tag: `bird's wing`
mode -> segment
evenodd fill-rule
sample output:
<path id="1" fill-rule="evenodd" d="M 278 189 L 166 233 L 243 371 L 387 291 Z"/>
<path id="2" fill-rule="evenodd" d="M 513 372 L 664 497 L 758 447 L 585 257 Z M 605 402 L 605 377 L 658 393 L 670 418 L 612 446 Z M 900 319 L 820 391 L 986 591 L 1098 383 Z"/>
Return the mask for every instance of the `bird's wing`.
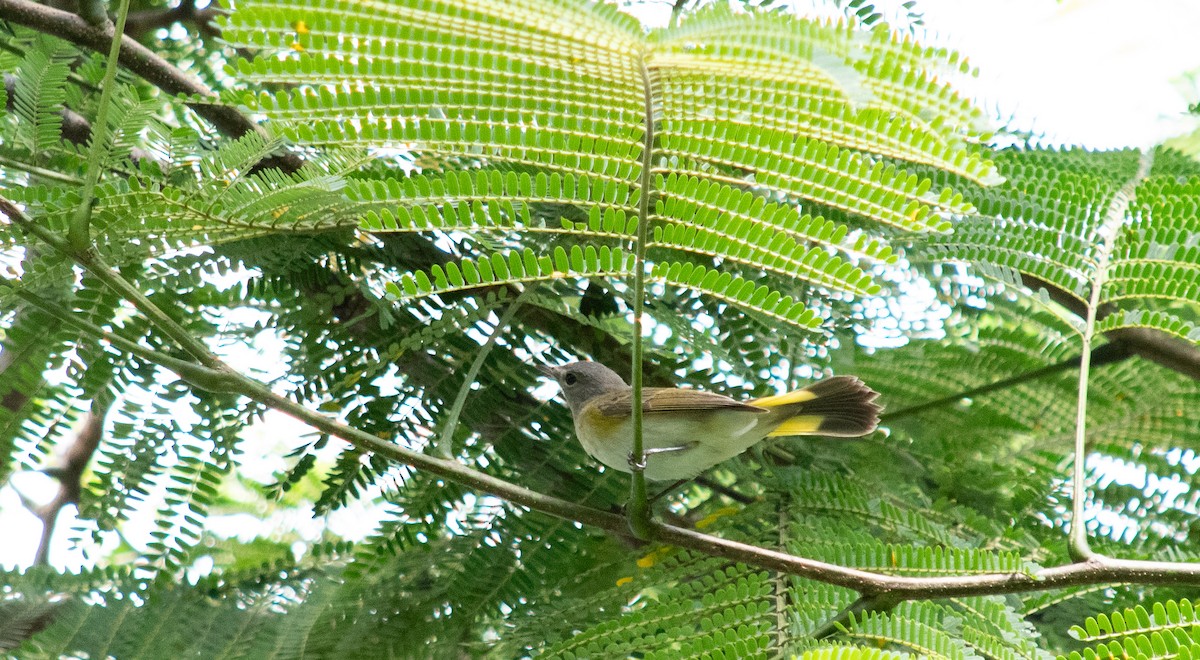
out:
<path id="1" fill-rule="evenodd" d="M 767 412 L 767 409 L 737 401 L 722 395 L 697 390 L 669 388 L 643 388 L 643 414 L 677 411 L 739 410 L 749 412 Z M 608 417 L 629 417 L 632 411 L 632 390 L 603 394 L 592 404 L 599 413 Z"/>

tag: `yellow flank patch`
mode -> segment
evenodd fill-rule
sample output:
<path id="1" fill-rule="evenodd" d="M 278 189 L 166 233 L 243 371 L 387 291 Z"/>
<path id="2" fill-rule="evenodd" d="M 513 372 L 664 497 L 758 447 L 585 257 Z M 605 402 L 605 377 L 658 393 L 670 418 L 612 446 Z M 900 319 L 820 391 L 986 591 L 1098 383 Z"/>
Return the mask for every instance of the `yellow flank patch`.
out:
<path id="1" fill-rule="evenodd" d="M 752 400 L 748 402 L 751 405 L 768 408 L 785 405 L 807 402 L 817 398 L 813 393 L 804 389 L 802 389 L 778 395 L 770 396 Z"/>
<path id="2" fill-rule="evenodd" d="M 623 586 L 632 582 L 633 578 L 629 576 L 624 577 L 620 578 L 616 581 L 616 586 L 619 587 Z"/>
<path id="3" fill-rule="evenodd" d="M 580 413 L 583 422 L 590 428 L 601 434 L 615 430 L 618 426 L 629 418 L 608 416 L 600 412 L 596 406 L 586 406 Z"/>
<path id="4" fill-rule="evenodd" d="M 813 434 L 817 432 L 825 417 L 818 415 L 800 415 L 788 419 L 768 434 L 767 437 L 773 437 L 799 435 Z"/>

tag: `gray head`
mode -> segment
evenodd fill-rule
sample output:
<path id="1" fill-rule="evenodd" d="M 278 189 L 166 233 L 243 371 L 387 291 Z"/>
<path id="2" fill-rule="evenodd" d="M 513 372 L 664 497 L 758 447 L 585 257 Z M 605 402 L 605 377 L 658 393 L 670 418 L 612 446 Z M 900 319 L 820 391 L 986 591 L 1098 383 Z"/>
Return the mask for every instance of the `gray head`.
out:
<path id="1" fill-rule="evenodd" d="M 577 414 L 584 404 L 595 396 L 613 391 L 625 390 L 629 387 L 617 373 L 603 365 L 595 362 L 581 361 L 557 367 L 539 367 L 540 371 L 556 380 L 563 392 L 564 397 L 573 414 Z"/>

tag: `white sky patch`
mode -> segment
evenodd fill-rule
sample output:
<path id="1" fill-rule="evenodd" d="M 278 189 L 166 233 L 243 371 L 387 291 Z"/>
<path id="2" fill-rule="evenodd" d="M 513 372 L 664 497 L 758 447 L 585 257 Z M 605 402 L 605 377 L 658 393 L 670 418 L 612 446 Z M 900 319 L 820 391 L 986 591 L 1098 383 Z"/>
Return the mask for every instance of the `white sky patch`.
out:
<path id="1" fill-rule="evenodd" d="M 979 73 L 978 77 L 959 76 L 950 80 L 960 92 L 977 100 L 990 113 L 1013 119 L 1012 127 L 1042 134 L 1049 144 L 1083 145 L 1092 148 L 1147 147 L 1196 128 L 1200 123 L 1186 112 L 1188 104 L 1200 100 L 1200 50 L 1196 36 L 1200 20 L 1200 3 L 1195 0 L 1155 0 L 1147 3 L 1124 0 L 1009 0 L 1003 3 L 981 0 L 917 0 L 915 10 L 923 16 L 924 27 L 916 29 L 919 41 L 925 45 L 950 47 L 966 56 Z M 670 2 L 656 2 L 625 9 L 650 26 L 665 26 L 670 20 Z M 837 16 L 826 1 L 800 0 L 790 3 L 803 15 Z M 876 0 L 875 5 L 893 22 L 902 0 Z"/>
<path id="2" fill-rule="evenodd" d="M 1083 145 L 1093 148 L 1148 147 L 1195 127 L 1197 119 L 1186 115 L 1188 103 L 1198 100 L 1198 87 L 1186 77 L 1200 67 L 1200 47 L 1195 39 L 1200 21 L 1200 3 L 1193 0 L 1157 0 L 1148 3 L 1123 0 L 1009 0 L 1003 3 L 974 0 L 919 0 L 916 8 L 924 14 L 925 43 L 947 46 L 964 54 L 979 71 L 979 77 L 954 80 L 959 89 L 982 102 L 985 108 L 1014 117 L 1013 127 L 1042 133 L 1050 143 Z"/>

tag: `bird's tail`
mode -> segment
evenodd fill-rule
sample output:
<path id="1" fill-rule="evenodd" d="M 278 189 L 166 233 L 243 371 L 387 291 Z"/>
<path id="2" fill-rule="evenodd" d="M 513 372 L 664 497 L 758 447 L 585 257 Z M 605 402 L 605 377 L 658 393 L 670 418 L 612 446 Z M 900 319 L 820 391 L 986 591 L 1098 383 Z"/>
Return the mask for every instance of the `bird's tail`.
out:
<path id="1" fill-rule="evenodd" d="M 881 406 L 874 402 L 878 394 L 859 379 L 852 376 L 838 376 L 825 379 L 802 389 L 779 395 L 766 397 L 747 402 L 752 405 L 778 412 L 783 420 L 766 436 L 817 435 L 852 437 L 864 435 L 873 431 L 878 425 Z"/>

